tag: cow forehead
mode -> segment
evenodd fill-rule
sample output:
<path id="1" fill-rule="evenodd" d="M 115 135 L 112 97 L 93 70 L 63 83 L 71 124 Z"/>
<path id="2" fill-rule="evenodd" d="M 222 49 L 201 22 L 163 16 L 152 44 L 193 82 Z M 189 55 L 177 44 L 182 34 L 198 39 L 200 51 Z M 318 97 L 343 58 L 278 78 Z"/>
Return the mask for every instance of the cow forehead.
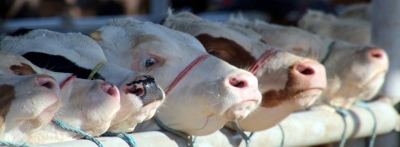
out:
<path id="1" fill-rule="evenodd" d="M 102 33 L 102 35 L 107 37 L 109 39 L 118 40 L 117 35 L 109 35 L 115 33 L 114 30 L 124 31 L 120 33 L 125 35 L 122 35 L 131 41 L 133 41 L 131 46 L 135 46 L 139 44 L 146 43 L 150 42 L 164 45 L 164 48 L 185 48 L 189 46 L 194 46 L 198 48 L 202 46 L 201 43 L 192 36 L 160 25 L 149 22 L 140 22 L 136 20 L 125 18 L 127 19 L 120 19 L 110 20 L 106 25 L 99 29 Z"/>

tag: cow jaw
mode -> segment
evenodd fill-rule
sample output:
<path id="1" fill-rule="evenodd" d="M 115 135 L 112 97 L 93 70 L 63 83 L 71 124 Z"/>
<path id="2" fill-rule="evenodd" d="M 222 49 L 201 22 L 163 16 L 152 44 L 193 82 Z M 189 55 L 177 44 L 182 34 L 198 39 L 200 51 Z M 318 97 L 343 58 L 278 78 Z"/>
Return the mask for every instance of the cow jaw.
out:
<path id="1" fill-rule="evenodd" d="M 0 139 L 7 141 L 24 141 L 27 134 L 29 134 L 33 131 L 40 129 L 49 122 L 60 105 L 60 92 L 57 84 L 52 77 L 45 75 L 40 75 L 18 76 L 8 74 L 0 74 L 0 93 L 4 94 L 0 98 L 4 106 L 1 106 L 1 119 L 3 120 L 1 127 Z"/>

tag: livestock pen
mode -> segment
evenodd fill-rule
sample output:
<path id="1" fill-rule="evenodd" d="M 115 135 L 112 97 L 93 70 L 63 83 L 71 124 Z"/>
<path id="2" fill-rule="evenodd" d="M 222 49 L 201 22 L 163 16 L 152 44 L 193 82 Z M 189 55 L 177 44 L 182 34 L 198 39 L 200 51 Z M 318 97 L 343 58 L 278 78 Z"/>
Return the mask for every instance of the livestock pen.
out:
<path id="1" fill-rule="evenodd" d="M 371 107 L 373 115 L 361 104 L 352 107 L 344 120 L 341 115 L 342 114 L 319 110 L 311 110 L 293 113 L 283 121 L 279 125 L 264 131 L 255 132 L 250 139 L 250 146 L 295 146 L 309 146 L 340 141 L 344 131 L 344 136 L 349 139 L 346 146 L 367 146 L 368 137 L 373 135 L 375 128 L 378 136 L 374 146 L 386 146 L 399 145 L 399 137 L 397 132 L 393 134 L 393 131 L 398 131 L 400 127 L 399 115 L 397 111 L 393 106 L 399 102 L 399 85 L 397 82 L 399 78 L 397 72 L 399 70 L 398 63 L 395 56 L 400 55 L 399 50 L 395 48 L 400 45 L 398 41 L 400 37 L 400 20 L 396 19 L 400 17 L 400 2 L 393 0 L 389 1 L 373 1 L 373 9 L 374 15 L 372 23 L 372 37 L 374 44 L 378 45 L 385 49 L 388 53 L 390 62 L 390 69 L 381 95 L 388 96 L 383 99 L 379 99 L 366 103 Z M 1 26 L 1 32 L 9 32 L 20 27 L 37 28 L 44 28 L 64 32 L 74 31 L 86 34 L 93 31 L 102 25 L 109 19 L 123 16 L 103 17 L 74 19 L 69 17 L 62 17 L 39 19 L 11 20 L 3 22 Z M 152 131 L 150 132 L 128 134 L 135 139 L 138 147 L 161 146 L 187 146 L 186 140 L 168 132 L 160 131 Z M 209 146 L 238 146 L 245 147 L 246 143 L 238 132 L 224 128 L 219 131 L 207 136 L 198 137 L 195 143 L 198 147 Z M 161 20 L 168 8 L 168 1 L 158 1 L 152 0 L 151 14 L 133 17 L 139 20 L 157 22 Z M 98 146 L 91 141 L 82 139 L 78 140 L 49 144 L 39 145 L 36 146 L 52 146 L 56 147 L 71 146 L 82 146 L 93 147 Z M 117 137 L 98 137 L 97 139 L 106 147 L 119 146 L 117 147 L 129 146 L 125 141 Z M 200 15 L 207 19 L 218 21 L 226 20 L 230 13 L 209 13 Z M 357 138 L 366 138 L 361 141 L 351 143 L 351 139 Z M 391 133 L 392 139 L 386 134 Z M 251 132 L 245 132 L 248 136 Z M 380 137 L 379 136 L 386 136 L 386 138 Z"/>

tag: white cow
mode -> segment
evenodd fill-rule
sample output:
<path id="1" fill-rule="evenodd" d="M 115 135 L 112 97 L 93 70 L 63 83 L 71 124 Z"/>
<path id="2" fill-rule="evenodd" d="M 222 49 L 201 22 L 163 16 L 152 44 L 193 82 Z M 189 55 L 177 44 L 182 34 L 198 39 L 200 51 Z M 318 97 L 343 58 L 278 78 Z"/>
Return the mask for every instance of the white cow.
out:
<path id="1" fill-rule="evenodd" d="M 326 14 L 322 12 L 313 10 L 308 10 L 306 14 L 302 16 L 298 23 L 299 27 L 305 30 L 309 31 L 313 33 L 330 37 L 336 39 L 358 44 L 371 44 L 371 26 L 369 22 L 355 19 L 339 18 L 331 14 Z"/>
<path id="2" fill-rule="evenodd" d="M 167 98 L 165 104 L 158 109 L 157 117 L 166 125 L 172 128 L 186 133 L 190 135 L 207 135 L 216 131 L 222 127 L 227 122 L 233 120 L 240 120 L 244 118 L 256 108 L 261 103 L 261 95 L 258 89 L 258 81 L 252 74 L 244 70 L 238 69 L 219 59 L 208 55 L 203 46 L 193 37 L 187 34 L 176 31 L 157 24 L 146 22 L 142 22 L 132 19 L 127 18 L 125 19 L 117 19 L 111 20 L 91 35 L 103 49 L 108 61 L 129 69 L 148 73 L 156 78 L 161 87 L 166 91 Z M 159 130 L 159 128 L 153 121 L 140 124 L 137 131 Z M 177 76 L 183 73 L 188 73 L 182 77 Z M 171 86 L 175 82 L 179 81 L 175 87 Z"/>
<path id="3" fill-rule="evenodd" d="M 245 130 L 250 131 L 258 131 L 267 129 L 277 124 L 292 112 L 309 106 L 314 103 L 326 85 L 325 70 L 323 66 L 315 61 L 296 56 L 264 43 L 260 35 L 248 29 L 228 26 L 223 24 L 204 20 L 188 12 L 184 12 L 176 15 L 169 14 L 163 21 L 163 25 L 189 34 L 197 38 L 204 46 L 209 53 L 226 61 L 231 64 L 240 68 L 248 69 L 261 61 L 267 61 L 264 65 L 260 64 L 260 70 L 255 72 L 253 71 L 260 81 L 260 88 L 263 95 L 262 103 L 261 107 L 248 117 L 246 119 L 238 121 L 240 127 Z M 269 60 L 264 60 L 263 54 L 271 51 L 276 51 L 276 54 L 272 54 Z"/>
<path id="4" fill-rule="evenodd" d="M 54 72 L 44 69 L 39 68 L 21 56 L 2 52 L 0 52 L 0 71 L 10 74 L 22 75 L 41 74 L 50 75 L 56 79 L 57 89 L 61 84 L 61 106 L 55 114 L 55 118 L 73 127 L 81 130 L 94 136 L 98 136 L 107 131 L 110 126 L 111 122 L 120 108 L 120 95 L 118 89 L 114 86 L 101 80 L 90 80 L 74 78 L 71 73 L 62 73 Z M 83 137 L 71 132 L 63 129 L 53 123 L 51 123 L 43 127 L 35 132 L 30 134 L 27 142 L 30 144 L 40 144 L 65 141 L 69 140 L 82 138 Z"/>
<path id="5" fill-rule="evenodd" d="M 286 51 L 293 53 L 300 56 L 307 57 L 320 61 L 325 59 L 324 64 L 327 71 L 327 79 L 328 83 L 327 88 L 323 93 L 323 96 L 329 99 L 334 105 L 343 107 L 344 108 L 350 108 L 356 100 L 368 100 L 377 94 L 384 81 L 385 75 L 388 69 L 388 58 L 386 52 L 382 49 L 378 47 L 370 45 L 361 45 L 353 44 L 342 41 L 334 40 L 328 37 L 313 34 L 294 27 L 286 27 L 267 23 L 260 21 L 253 22 L 240 18 L 238 18 L 229 20 L 228 24 L 238 26 L 249 28 L 259 33 L 268 44 L 280 47 Z"/>
<path id="6" fill-rule="evenodd" d="M 120 91 L 121 99 L 121 108 L 111 123 L 109 131 L 116 132 L 129 132 L 133 130 L 137 124 L 151 118 L 164 99 L 164 93 L 156 84 L 153 78 L 147 75 L 125 69 L 111 63 L 106 63 L 98 68 L 106 59 L 99 45 L 92 39 L 84 35 L 77 33 L 59 33 L 47 30 L 40 30 L 20 30 L 13 34 L 15 36 L 6 36 L 1 42 L 1 50 L 15 53 L 21 55 L 26 58 L 34 64 L 42 68 L 46 68 L 53 71 L 72 73 L 79 78 L 87 78 L 92 71 L 98 69 L 94 77 L 98 79 L 104 79 L 112 84 L 116 85 Z"/>
<path id="7" fill-rule="evenodd" d="M 371 19 L 371 8 L 372 8 L 370 3 L 356 3 L 358 4 L 354 4 L 346 6 L 346 8 L 340 12 L 339 17 L 343 18 L 358 19 L 366 21 L 370 21 Z"/>
<path id="8" fill-rule="evenodd" d="M 42 128 L 50 122 L 60 105 L 60 88 L 53 78 L 47 75 L 40 74 L 21 76 L 6 73 L 0 70 L 0 141 L 17 142 L 25 142 L 28 138 L 29 134 Z"/>

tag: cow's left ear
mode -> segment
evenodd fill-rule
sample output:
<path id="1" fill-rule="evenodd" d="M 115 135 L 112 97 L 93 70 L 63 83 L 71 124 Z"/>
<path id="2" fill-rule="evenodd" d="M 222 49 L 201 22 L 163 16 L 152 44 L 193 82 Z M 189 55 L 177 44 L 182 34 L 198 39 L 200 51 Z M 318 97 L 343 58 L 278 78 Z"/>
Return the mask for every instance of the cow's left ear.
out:
<path id="1" fill-rule="evenodd" d="M 102 40 L 101 36 L 101 32 L 99 31 L 94 31 L 96 32 L 92 32 L 90 35 L 90 36 L 93 40 L 98 41 Z"/>

